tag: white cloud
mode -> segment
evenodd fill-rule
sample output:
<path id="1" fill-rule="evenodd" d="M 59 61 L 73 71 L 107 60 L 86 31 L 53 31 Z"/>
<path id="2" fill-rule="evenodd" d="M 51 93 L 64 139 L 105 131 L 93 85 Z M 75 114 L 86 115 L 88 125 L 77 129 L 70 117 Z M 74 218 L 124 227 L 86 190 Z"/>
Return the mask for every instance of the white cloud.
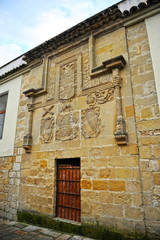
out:
<path id="1" fill-rule="evenodd" d="M 47 2 L 41 0 L 37 0 L 36 9 L 33 2 L 31 9 L 31 0 L 28 0 L 28 6 L 26 1 L 24 5 L 20 0 L 20 4 L 18 4 L 17 7 L 12 10 L 11 8 L 7 8 L 6 12 L 0 11 L 1 15 L 0 20 L 1 29 L 0 34 L 1 43 L 0 44 L 0 66 L 24 53 L 24 51 L 27 51 L 34 47 L 66 30 L 76 24 L 84 20 L 90 16 L 96 13 L 112 4 L 114 0 L 107 0 L 109 1 L 103 0 L 100 1 L 96 0 L 83 0 L 79 1 L 71 0 L 61 0 L 54 2 L 54 0 L 50 0 L 46 3 Z M 20 8 L 25 8 L 25 12 L 24 10 Z M 12 41 L 15 44 L 11 44 Z M 19 14 L 16 13 L 19 12 Z"/>
<path id="2" fill-rule="evenodd" d="M 85 4 L 80 3 L 74 4 L 67 4 L 68 0 L 67 2 L 66 0 L 63 8 L 52 9 L 46 12 L 44 12 L 36 19 L 35 24 L 34 26 L 25 26 L 23 30 L 23 39 L 25 40 L 25 44 L 29 46 L 31 48 L 49 39 L 66 30 L 76 24 L 86 19 L 90 15 L 92 4 L 90 4 L 86 2 L 83 3 Z"/>
<path id="3" fill-rule="evenodd" d="M 23 45 L 26 46 L 25 51 L 29 50 L 64 31 L 76 24 L 86 19 L 91 14 L 93 6 L 92 6 L 91 2 L 83 0 L 79 4 L 79 2 L 75 3 L 74 0 L 69 1 L 67 0 L 63 0 L 63 4 L 56 8 L 49 9 L 48 11 L 43 11 L 38 15 L 33 16 L 32 25 L 27 22 L 23 22 L 23 28 L 20 24 L 20 22 L 17 23 L 17 27 L 11 31 L 5 32 L 4 28 L 4 34 L 1 33 L 1 37 L 3 37 L 3 42 L 0 46 L 0 66 L 12 60 L 22 54 Z M 10 40 L 15 42 L 17 44 L 7 44 L 6 40 Z M 9 20 L 9 30 L 11 23 Z"/>
<path id="4" fill-rule="evenodd" d="M 15 44 L 1 44 L 0 47 L 0 66 L 2 66 L 8 62 L 21 55 L 22 54 L 22 50 L 21 50 L 20 46 L 19 46 Z"/>
<path id="5" fill-rule="evenodd" d="M 33 16 L 32 25 L 27 22 L 23 22 L 23 28 L 18 21 L 16 28 L 10 31 L 11 23 L 9 20 L 8 28 L 8 32 L 3 29 L 4 33 L 3 35 L 1 31 L 1 39 L 3 39 L 3 44 L 0 44 L 0 55 L 1 57 L 0 62 L 0 66 L 6 63 L 15 58 L 22 53 L 23 46 L 26 46 L 25 50 L 29 50 L 35 47 L 45 41 L 55 36 L 71 27 L 76 24 L 87 18 L 90 14 L 92 4 L 89 4 L 89 2 L 84 2 L 75 4 L 73 0 L 72 1 L 64 0 L 64 4 L 61 4 L 60 7 L 50 9 L 47 11 L 42 12 L 36 17 L 38 15 Z M 7 44 L 7 40 L 15 42 L 17 44 Z"/>

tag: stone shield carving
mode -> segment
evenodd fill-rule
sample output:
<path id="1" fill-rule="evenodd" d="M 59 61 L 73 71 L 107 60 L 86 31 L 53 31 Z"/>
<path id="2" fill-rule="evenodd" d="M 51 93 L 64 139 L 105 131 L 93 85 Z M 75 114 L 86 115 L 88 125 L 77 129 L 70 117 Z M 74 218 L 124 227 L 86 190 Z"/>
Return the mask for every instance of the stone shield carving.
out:
<path id="1" fill-rule="evenodd" d="M 95 107 L 97 108 L 93 108 L 87 109 L 82 111 L 82 135 L 85 137 L 83 138 L 88 138 L 97 137 L 100 132 L 100 116 L 99 118 L 100 111 L 99 107 Z"/>
<path id="2" fill-rule="evenodd" d="M 74 61 L 73 62 L 66 64 L 62 66 L 61 65 L 60 72 L 60 99 L 65 100 L 65 99 L 69 99 L 73 97 L 75 93 L 75 73 L 76 65 Z"/>
<path id="3" fill-rule="evenodd" d="M 57 116 L 57 120 L 56 123 L 58 127 L 58 130 L 56 132 L 56 140 L 63 140 L 61 141 L 71 140 L 77 137 L 78 135 L 79 129 L 78 124 L 79 120 L 79 116 L 78 112 L 69 112 L 67 113 L 62 113 Z"/>
<path id="4" fill-rule="evenodd" d="M 40 137 L 42 142 L 45 143 L 50 143 L 52 141 L 53 137 L 54 120 L 54 118 L 52 117 L 45 117 L 47 118 L 42 118 L 41 120 L 40 133 Z"/>

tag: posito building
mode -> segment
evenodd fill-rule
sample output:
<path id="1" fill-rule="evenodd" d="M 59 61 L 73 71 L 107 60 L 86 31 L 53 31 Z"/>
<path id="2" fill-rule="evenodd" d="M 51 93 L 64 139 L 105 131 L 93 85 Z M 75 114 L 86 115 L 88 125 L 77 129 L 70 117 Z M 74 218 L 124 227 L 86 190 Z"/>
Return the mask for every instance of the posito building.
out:
<path id="1" fill-rule="evenodd" d="M 160 238 L 160 115 L 159 111 L 160 95 L 160 69 L 159 64 L 160 60 L 159 45 L 160 33 L 159 29 L 160 21 L 160 0 L 140 1 L 133 1 L 125 0 L 93 16 L 55 37 L 36 47 L 12 62 L 1 68 L 0 87 L 0 215 L 12 219 L 17 219 L 17 210 L 31 213 L 35 212 L 50 216 L 55 219 L 62 219 L 84 223 L 99 223 L 107 226 L 125 231 L 142 233 L 154 237 Z"/>

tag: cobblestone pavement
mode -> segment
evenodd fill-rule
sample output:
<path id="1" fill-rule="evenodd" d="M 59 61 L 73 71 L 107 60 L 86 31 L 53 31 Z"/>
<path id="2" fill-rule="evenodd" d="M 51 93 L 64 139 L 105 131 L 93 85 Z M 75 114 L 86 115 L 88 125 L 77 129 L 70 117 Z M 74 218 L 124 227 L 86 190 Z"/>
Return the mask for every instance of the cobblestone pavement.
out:
<path id="1" fill-rule="evenodd" d="M 23 223 L 12 221 L 1 219 L 0 220 L 0 240 L 33 240 L 54 240 L 52 239 L 59 240 L 95 240 L 93 239 L 75 235 L 70 233 L 65 233 L 45 228 L 35 226 Z"/>

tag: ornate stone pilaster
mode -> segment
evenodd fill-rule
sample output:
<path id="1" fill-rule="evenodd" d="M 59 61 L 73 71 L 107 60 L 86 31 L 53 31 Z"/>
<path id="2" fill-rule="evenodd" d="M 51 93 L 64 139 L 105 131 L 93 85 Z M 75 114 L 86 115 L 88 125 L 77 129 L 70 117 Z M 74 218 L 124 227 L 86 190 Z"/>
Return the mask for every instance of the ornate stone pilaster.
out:
<path id="1" fill-rule="evenodd" d="M 95 43 L 95 42 L 93 34 L 91 33 L 90 37 L 89 38 L 89 54 L 90 68 L 90 75 L 92 72 L 93 67 L 94 69 L 94 63 L 95 55 L 94 57 L 95 45 L 94 47 Z"/>
<path id="2" fill-rule="evenodd" d="M 27 103 L 28 113 L 27 123 L 26 130 L 26 134 L 23 139 L 23 147 L 27 153 L 30 153 L 31 152 L 32 142 L 32 129 L 33 113 L 34 110 L 33 105 L 33 97 L 29 97 L 31 98 L 28 98 L 28 105 Z"/>
<path id="3" fill-rule="evenodd" d="M 127 134 L 125 126 L 125 122 L 123 116 L 122 106 L 121 91 L 121 84 L 122 78 L 120 76 L 120 72 L 119 68 L 113 68 L 112 70 L 113 82 L 115 89 L 116 108 L 117 112 L 116 129 L 116 131 L 114 135 L 117 141 L 118 146 L 119 145 L 122 145 L 127 144 Z"/>

